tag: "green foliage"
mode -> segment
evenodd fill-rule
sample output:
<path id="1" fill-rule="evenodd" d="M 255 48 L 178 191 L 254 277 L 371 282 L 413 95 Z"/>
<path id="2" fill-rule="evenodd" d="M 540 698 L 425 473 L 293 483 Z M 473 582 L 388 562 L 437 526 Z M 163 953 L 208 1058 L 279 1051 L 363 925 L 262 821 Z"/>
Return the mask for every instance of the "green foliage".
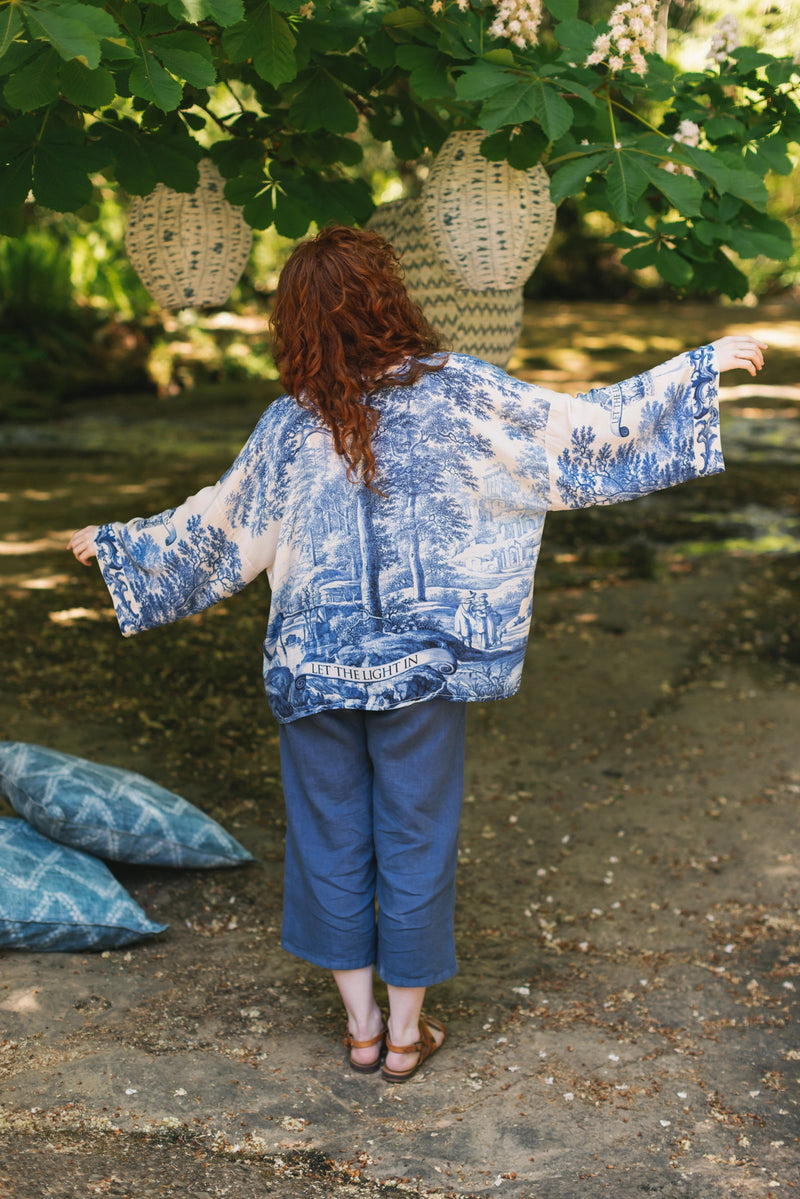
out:
<path id="1" fill-rule="evenodd" d="M 105 178 L 132 194 L 147 195 L 159 181 L 184 192 L 197 185 L 197 161 L 209 150 L 227 181 L 226 194 L 257 230 L 273 226 L 283 237 L 301 237 L 311 223 L 366 221 L 374 203 L 360 169 L 356 132 L 365 129 L 405 161 L 436 151 L 452 128 L 485 129 L 484 154 L 523 170 L 540 160 L 551 175 L 554 201 L 580 196 L 584 209 L 609 215 L 629 266 L 651 266 L 677 288 L 744 294 L 748 281 L 731 257 L 789 257 L 792 238 L 768 209 L 767 176 L 789 173 L 800 132 L 800 69 L 792 60 L 745 45 L 703 69 L 680 71 L 653 53 L 642 76 L 631 61 L 585 65 L 596 37 L 609 26 L 582 18 L 595 9 L 571 0 L 545 0 L 547 12 L 536 46 L 520 45 L 490 32 L 497 13 L 487 0 L 473 0 L 463 12 L 453 0 L 435 5 L 426 0 L 320 0 L 317 6 L 290 0 L 0 0 L 0 219 L 11 229 L 9 210 L 24 204 L 32 191 L 38 205 L 73 213 L 89 203 L 98 180 Z M 687 142 L 686 121 L 698 132 Z"/>
<path id="2" fill-rule="evenodd" d="M 224 383 L 232 385 L 251 382 L 263 384 L 265 380 L 277 380 L 277 375 L 265 334 L 266 318 L 260 317 L 256 322 L 259 331 L 255 332 L 238 326 L 238 321 L 220 328 L 211 317 L 205 321 L 193 313 L 185 319 L 179 318 L 157 334 L 147 356 L 146 369 L 148 378 L 162 396 L 171 395 L 203 385 Z M 245 317 L 241 324 L 249 323 Z"/>
<path id="3" fill-rule="evenodd" d="M 135 315 L 144 316 L 153 305 L 122 250 L 123 213 L 108 198 L 94 211 L 91 225 L 73 217 L 25 213 L 23 236 L 0 240 L 0 371 L 4 380 L 0 417 L 46 415 L 57 398 L 145 385 L 146 338 L 123 322 Z M 84 298 L 91 293 L 91 306 Z"/>
<path id="4" fill-rule="evenodd" d="M 7 239 L 0 244 L 0 319 L 5 327 L 23 329 L 38 325 L 43 317 L 63 317 L 72 311 L 73 303 L 73 290 L 69 258 L 55 240 L 42 231 L 35 231 L 20 239 Z"/>
<path id="5" fill-rule="evenodd" d="M 156 389 L 163 395 L 203 383 L 239 382 L 274 378 L 262 291 L 274 289 L 279 268 L 291 249 L 273 230 L 256 234 L 247 272 L 231 298 L 237 317 L 188 312 L 165 318 L 141 283 L 125 252 L 123 237 L 126 214 L 111 187 L 104 187 L 98 204 L 78 215 L 48 213 L 26 206 L 24 231 L 18 238 L 0 239 L 0 368 L 5 384 L 0 402 L 0 417 L 51 415 L 58 401 L 95 394 Z"/>

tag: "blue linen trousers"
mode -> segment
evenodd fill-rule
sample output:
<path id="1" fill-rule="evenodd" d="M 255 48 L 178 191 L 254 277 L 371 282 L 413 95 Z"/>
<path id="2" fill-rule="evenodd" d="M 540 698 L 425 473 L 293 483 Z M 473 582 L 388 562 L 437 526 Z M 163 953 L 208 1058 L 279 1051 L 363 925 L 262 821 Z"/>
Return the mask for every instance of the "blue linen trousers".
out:
<path id="1" fill-rule="evenodd" d="M 374 966 L 379 976 L 389 985 L 411 987 L 432 985 L 456 974 L 454 919 L 458 831 L 463 796 L 466 703 L 433 700 L 385 711 L 329 710 L 280 726 L 282 779 L 287 811 L 287 825 L 282 944 L 286 950 L 318 966 L 340 971 Z"/>

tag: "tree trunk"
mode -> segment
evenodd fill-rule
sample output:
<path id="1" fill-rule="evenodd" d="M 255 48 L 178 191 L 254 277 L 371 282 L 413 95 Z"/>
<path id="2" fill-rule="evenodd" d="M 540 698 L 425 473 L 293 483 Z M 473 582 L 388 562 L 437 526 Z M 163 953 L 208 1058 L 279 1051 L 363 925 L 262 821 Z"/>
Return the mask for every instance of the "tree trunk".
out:
<path id="1" fill-rule="evenodd" d="M 408 555 L 415 600 L 420 601 L 426 601 L 426 582 L 419 550 L 419 541 L 416 517 L 416 498 L 413 489 L 409 494 L 406 507 L 406 518 L 408 542 Z"/>
<path id="2" fill-rule="evenodd" d="M 361 556 L 361 600 L 365 610 L 374 617 L 380 617 L 382 613 L 379 584 L 379 565 L 372 513 L 374 495 L 363 483 L 358 485 L 357 509 L 359 541 Z"/>

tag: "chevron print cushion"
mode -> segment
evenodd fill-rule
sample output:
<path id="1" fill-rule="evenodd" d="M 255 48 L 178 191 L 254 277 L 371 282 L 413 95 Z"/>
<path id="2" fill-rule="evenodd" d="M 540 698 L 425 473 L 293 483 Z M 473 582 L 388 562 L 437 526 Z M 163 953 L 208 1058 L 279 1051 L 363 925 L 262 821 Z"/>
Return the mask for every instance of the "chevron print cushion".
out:
<path id="1" fill-rule="evenodd" d="M 6 796 L 16 811 L 38 831 L 62 843 L 106 859 L 162 866 L 196 868 L 230 866 L 253 860 L 252 855 L 219 825 L 189 802 L 139 774 L 26 743 L 0 741 L 0 793 Z"/>
<path id="2" fill-rule="evenodd" d="M 151 922 L 103 863 L 89 855 L 53 842 L 30 827 L 23 819 L 0 817 L 0 948 L 75 952 L 122 946 L 163 931 L 167 926 Z"/>

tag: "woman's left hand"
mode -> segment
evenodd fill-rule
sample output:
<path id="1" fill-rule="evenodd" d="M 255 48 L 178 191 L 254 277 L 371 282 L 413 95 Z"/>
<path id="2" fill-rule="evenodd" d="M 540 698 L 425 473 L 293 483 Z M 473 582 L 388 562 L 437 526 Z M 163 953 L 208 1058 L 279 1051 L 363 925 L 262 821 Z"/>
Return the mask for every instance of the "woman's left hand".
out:
<path id="1" fill-rule="evenodd" d="M 749 335 L 728 335 L 712 343 L 717 355 L 718 368 L 721 373 L 727 370 L 740 368 L 745 369 L 754 377 L 764 364 L 764 351 L 768 348 L 766 344 Z"/>
<path id="2" fill-rule="evenodd" d="M 95 540 L 99 527 L 94 524 L 73 532 L 67 547 L 71 550 L 78 561 L 85 565 L 89 565 L 92 558 L 96 557 L 96 547 Z"/>

